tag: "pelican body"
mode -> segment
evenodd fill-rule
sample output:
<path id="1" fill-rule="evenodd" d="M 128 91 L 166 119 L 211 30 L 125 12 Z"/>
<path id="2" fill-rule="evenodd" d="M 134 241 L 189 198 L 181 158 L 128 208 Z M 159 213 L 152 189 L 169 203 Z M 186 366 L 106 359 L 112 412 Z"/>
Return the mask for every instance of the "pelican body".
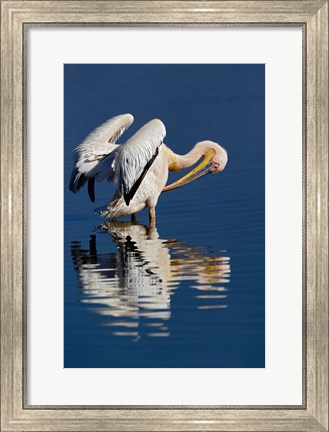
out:
<path id="1" fill-rule="evenodd" d="M 158 119 L 154 119 L 147 123 L 122 145 L 115 144 L 117 141 L 133 122 L 135 118 L 130 114 L 122 114 L 108 120 L 96 129 L 74 150 L 74 165 L 71 176 L 69 187 L 71 191 L 77 193 L 88 181 L 88 192 L 91 200 L 95 202 L 95 180 L 100 181 L 105 180 L 116 183 L 117 188 L 111 201 L 105 206 L 99 209 L 97 213 L 106 218 L 113 219 L 127 215 L 134 215 L 147 207 L 149 207 L 150 225 L 155 227 L 155 208 L 161 192 L 171 190 L 185 185 L 208 173 L 217 173 L 225 168 L 228 159 L 227 152 L 219 145 L 211 141 L 202 141 L 196 144 L 190 152 L 182 156 L 176 154 L 162 142 L 167 134 L 164 124 Z M 195 164 L 201 157 L 205 158 L 200 164 L 186 175 L 172 184 L 166 186 L 169 171 L 185 170 Z"/>

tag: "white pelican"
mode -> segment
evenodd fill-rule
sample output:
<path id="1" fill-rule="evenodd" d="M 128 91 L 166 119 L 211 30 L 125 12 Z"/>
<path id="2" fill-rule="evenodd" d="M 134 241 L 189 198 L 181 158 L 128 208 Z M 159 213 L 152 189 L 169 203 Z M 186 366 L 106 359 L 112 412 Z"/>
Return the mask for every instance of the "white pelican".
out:
<path id="1" fill-rule="evenodd" d="M 100 181 L 105 180 L 112 181 L 117 185 L 117 189 L 110 203 L 99 211 L 102 216 L 112 219 L 126 215 L 133 215 L 149 206 L 150 225 L 155 227 L 155 207 L 161 192 L 180 187 L 208 173 L 217 173 L 223 170 L 228 160 L 227 152 L 219 145 L 211 141 L 202 141 L 196 144 L 190 152 L 184 155 L 177 155 L 163 143 L 166 132 L 164 124 L 158 119 L 153 119 L 136 132 L 127 142 L 121 145 L 116 145 L 117 141 L 124 132 L 134 121 L 132 114 L 122 114 L 108 120 L 96 129 L 75 149 L 74 164 L 69 187 L 71 191 L 76 192 L 88 181 L 88 190 L 91 201 L 95 201 L 94 186 L 95 180 Z M 168 176 L 168 171 L 176 171 L 185 169 L 196 163 L 203 156 L 203 160 L 199 165 L 186 175 L 172 184 L 165 187 Z"/>

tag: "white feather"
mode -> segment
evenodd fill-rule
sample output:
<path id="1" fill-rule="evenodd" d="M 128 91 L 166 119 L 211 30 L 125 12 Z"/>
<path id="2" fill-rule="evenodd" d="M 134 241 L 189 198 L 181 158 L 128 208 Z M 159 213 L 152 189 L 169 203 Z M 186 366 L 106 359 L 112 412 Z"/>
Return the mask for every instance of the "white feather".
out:
<path id="1" fill-rule="evenodd" d="M 166 134 L 165 126 L 160 120 L 156 119 L 151 120 L 133 135 L 125 144 L 120 145 L 114 144 L 121 134 L 133 123 L 133 116 L 130 114 L 124 114 L 115 117 L 107 121 L 92 132 L 75 150 L 75 166 L 72 173 L 70 185 L 70 189 L 76 192 L 83 186 L 88 179 L 94 178 L 98 181 L 106 180 L 115 182 L 122 194 L 128 193 L 136 182 L 142 175 L 148 162 L 152 160 L 163 141 Z"/>
<path id="2" fill-rule="evenodd" d="M 130 114 L 127 113 L 113 117 L 102 124 L 89 134 L 86 138 L 76 149 L 76 153 L 80 156 L 91 157 L 96 154 L 107 154 L 113 149 L 112 144 L 115 144 L 120 137 L 129 127 L 134 121 L 134 117 Z"/>
<path id="3" fill-rule="evenodd" d="M 91 132 L 83 142 L 75 149 L 74 156 L 74 167 L 71 178 L 70 185 L 70 189 L 76 193 L 83 184 L 79 182 L 79 178 L 89 178 L 94 177 L 93 170 L 96 169 L 98 164 L 118 147 L 115 143 L 127 128 L 133 123 L 134 119 L 131 114 L 123 114 L 114 117 L 108 120 Z"/>
<path id="4" fill-rule="evenodd" d="M 114 182 L 119 185 L 124 193 L 129 192 L 133 185 L 138 180 L 147 164 L 152 158 L 156 152 L 157 148 L 161 145 L 166 134 L 165 126 L 159 119 L 153 119 L 145 125 L 137 132 L 123 145 L 117 150 L 115 158 L 112 165 L 114 172 Z"/>

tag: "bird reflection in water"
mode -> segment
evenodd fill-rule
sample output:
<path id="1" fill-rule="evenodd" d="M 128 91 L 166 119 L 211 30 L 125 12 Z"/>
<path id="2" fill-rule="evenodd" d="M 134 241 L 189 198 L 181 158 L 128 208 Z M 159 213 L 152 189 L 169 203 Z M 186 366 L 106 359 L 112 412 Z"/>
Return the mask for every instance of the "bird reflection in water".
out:
<path id="1" fill-rule="evenodd" d="M 227 286 L 230 276 L 230 259 L 223 252 L 211 253 L 204 247 L 191 247 L 179 241 L 160 239 L 156 228 L 150 228 L 136 223 L 111 221 L 100 227 L 110 234 L 116 246 L 116 252 L 101 254 L 97 252 L 96 235 L 90 235 L 89 250 L 82 249 L 80 242 L 72 242 L 71 249 L 74 267 L 78 274 L 81 288 L 81 302 L 87 304 L 96 312 L 104 317 L 103 324 L 111 327 L 113 335 L 130 337 L 137 342 L 142 336 L 165 337 L 170 335 L 168 324 L 171 314 L 171 301 L 175 291 L 183 281 L 189 281 L 189 285 L 193 290 L 197 309 L 222 309 L 227 307 Z"/>

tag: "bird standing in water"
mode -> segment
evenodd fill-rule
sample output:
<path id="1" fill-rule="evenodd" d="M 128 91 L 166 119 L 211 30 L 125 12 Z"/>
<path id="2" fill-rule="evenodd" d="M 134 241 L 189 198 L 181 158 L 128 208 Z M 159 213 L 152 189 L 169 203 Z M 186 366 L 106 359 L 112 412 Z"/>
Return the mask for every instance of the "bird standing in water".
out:
<path id="1" fill-rule="evenodd" d="M 154 227 L 156 218 L 155 209 L 159 197 L 162 192 L 174 189 L 185 185 L 209 173 L 217 173 L 225 168 L 228 158 L 227 153 L 224 148 L 212 141 L 200 141 L 186 155 L 177 155 L 163 143 L 166 132 L 164 124 L 159 119 L 153 119 L 136 132 L 128 141 L 121 145 L 116 145 L 117 141 L 133 122 L 135 118 L 130 114 L 122 114 L 108 120 L 96 129 L 75 149 L 74 164 L 69 187 L 72 192 L 76 192 L 88 182 L 88 191 L 90 199 L 94 202 L 95 198 L 94 186 L 95 180 L 100 181 L 105 180 L 116 183 L 117 188 L 111 201 L 99 211 L 101 216 L 112 219 L 127 215 L 134 215 L 145 208 L 149 207 L 150 226 Z M 166 186 L 169 171 L 179 171 L 190 167 L 196 163 L 203 156 L 202 162 L 186 175 L 170 185 Z"/>

